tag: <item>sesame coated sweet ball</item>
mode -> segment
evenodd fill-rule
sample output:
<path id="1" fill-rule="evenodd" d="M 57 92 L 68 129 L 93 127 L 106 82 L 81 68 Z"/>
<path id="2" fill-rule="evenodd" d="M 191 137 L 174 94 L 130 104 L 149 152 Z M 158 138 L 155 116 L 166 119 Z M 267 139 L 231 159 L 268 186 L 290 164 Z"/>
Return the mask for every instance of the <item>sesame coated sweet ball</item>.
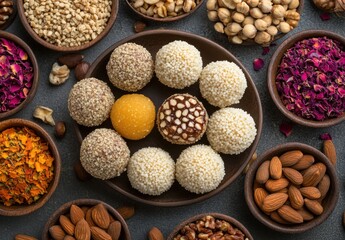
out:
<path id="1" fill-rule="evenodd" d="M 161 83 L 169 87 L 178 89 L 182 89 L 191 85 L 195 83 L 199 79 L 202 68 L 202 59 L 200 53 L 198 49 L 192 45 L 184 41 L 176 40 L 165 45 L 158 51 L 156 55 L 155 66 L 155 72 L 158 79 Z"/>
<path id="2" fill-rule="evenodd" d="M 111 90 L 106 83 L 102 81 L 95 78 L 87 78 L 80 81 L 73 86 L 69 94 L 68 101 L 68 108 L 70 115 L 78 124 L 89 127 L 98 126 L 104 122 L 109 116 L 110 111 L 115 100 L 115 98 Z"/>
<path id="3" fill-rule="evenodd" d="M 141 94 L 126 94 L 121 97 L 116 101 L 112 107 L 110 115 L 111 121 L 114 128 L 122 137 L 132 140 L 138 140 L 146 137 L 152 130 L 154 126 L 155 120 L 155 106 L 151 100 L 147 97 Z"/>
<path id="4" fill-rule="evenodd" d="M 243 72 L 239 66 L 232 62 L 226 61 L 218 61 L 209 63 L 202 71 L 199 82 L 199 86 L 202 97 L 206 99 L 211 105 L 222 108 L 238 103 L 243 96 L 245 91 L 247 87 L 247 83 L 246 78 Z"/>
<path id="5" fill-rule="evenodd" d="M 212 191 L 212 190 L 216 189 L 223 179 L 225 175 L 224 163 L 220 155 L 213 150 L 210 146 L 204 145 L 195 145 L 183 150 L 176 162 L 176 179 L 180 184 L 183 187 L 187 190 L 194 193 L 200 194 Z"/>
<path id="6" fill-rule="evenodd" d="M 154 63 L 152 57 L 150 53 L 147 49 L 142 46 L 135 43 L 126 43 L 121 45 L 114 49 L 106 66 L 107 73 L 110 81 L 114 86 L 120 89 L 125 91 L 134 92 L 139 90 L 146 86 L 150 81 L 153 75 L 154 69 Z"/>
<path id="7" fill-rule="evenodd" d="M 94 177 L 104 180 L 113 178 L 118 176 L 125 171 L 129 161 L 130 157 L 130 151 L 125 141 L 121 137 L 121 136 L 112 129 L 100 128 L 96 129 L 86 136 L 81 145 L 80 152 L 80 160 L 83 167 L 86 171 Z"/>
<path id="8" fill-rule="evenodd" d="M 133 155 L 130 159 L 127 172 L 129 180 L 133 188 L 144 194 L 153 195 L 159 195 L 168 190 L 169 190 L 173 183 L 175 178 L 175 163 L 168 153 L 163 150 L 159 148 L 148 147 L 141 149 L 135 153 Z"/>
<path id="9" fill-rule="evenodd" d="M 238 108 L 229 108 L 231 107 L 221 109 L 213 113 L 210 118 L 206 132 L 207 138 L 211 146 L 215 151 L 220 152 L 226 154 L 239 154 L 246 150 L 253 142 L 255 138 L 257 132 L 254 121 L 250 114 L 243 110 Z"/>

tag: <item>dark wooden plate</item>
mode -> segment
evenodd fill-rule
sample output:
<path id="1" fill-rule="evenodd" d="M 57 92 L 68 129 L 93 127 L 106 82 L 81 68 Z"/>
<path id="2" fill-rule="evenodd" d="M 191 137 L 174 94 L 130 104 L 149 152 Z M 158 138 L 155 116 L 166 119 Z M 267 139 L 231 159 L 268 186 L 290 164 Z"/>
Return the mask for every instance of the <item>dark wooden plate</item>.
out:
<path id="1" fill-rule="evenodd" d="M 87 75 L 106 81 L 110 87 L 111 86 L 116 99 L 127 93 L 112 86 L 108 79 L 105 67 L 108 61 L 110 55 L 114 48 L 126 42 L 134 42 L 142 45 L 148 49 L 154 58 L 157 51 L 164 45 L 175 40 L 183 40 L 195 46 L 201 53 L 204 66 L 212 61 L 223 60 L 232 61 L 241 67 L 245 74 L 247 80 L 248 86 L 240 103 L 233 106 L 241 108 L 248 112 L 253 118 L 256 124 L 257 131 L 257 135 L 251 146 L 244 152 L 239 155 L 221 155 L 224 161 L 226 174 L 223 180 L 217 189 L 205 194 L 198 194 L 190 193 L 175 182 L 171 189 L 159 196 L 153 196 L 145 195 L 132 188 L 126 174 L 122 174 L 120 177 L 114 178 L 105 182 L 117 191 L 137 201 L 151 205 L 162 206 L 177 206 L 190 204 L 204 200 L 220 192 L 237 178 L 241 173 L 255 151 L 261 134 L 262 126 L 262 109 L 260 99 L 255 86 L 249 74 L 240 62 L 230 53 L 225 49 L 217 44 L 205 38 L 189 33 L 172 30 L 152 30 L 131 36 L 116 43 L 99 56 L 92 65 Z M 189 93 L 195 96 L 202 101 L 210 116 L 217 108 L 211 106 L 201 96 L 197 83 L 189 87 L 182 90 L 177 90 L 162 85 L 155 76 L 148 85 L 139 92 L 151 98 L 157 109 L 167 97 L 175 93 Z M 158 147 L 168 151 L 175 160 L 183 149 L 189 147 L 172 144 L 163 139 L 156 127 L 145 139 L 137 141 L 126 140 L 132 154 L 143 147 Z M 89 133 L 95 129 L 81 126 L 77 126 L 77 134 L 80 141 Z M 107 121 L 99 127 L 105 127 L 112 128 L 110 120 Z M 205 134 L 198 143 L 208 144 Z"/>

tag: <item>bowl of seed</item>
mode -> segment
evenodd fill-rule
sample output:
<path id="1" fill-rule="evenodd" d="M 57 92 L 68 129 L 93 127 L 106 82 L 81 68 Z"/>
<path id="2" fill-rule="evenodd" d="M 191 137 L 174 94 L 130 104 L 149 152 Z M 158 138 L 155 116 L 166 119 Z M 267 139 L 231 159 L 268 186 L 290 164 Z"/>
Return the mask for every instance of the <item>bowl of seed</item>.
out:
<path id="1" fill-rule="evenodd" d="M 0 73 L 1 77 L 0 82 L 0 119 L 3 119 L 12 115 L 24 108 L 35 96 L 39 80 L 39 70 L 36 58 L 30 47 L 22 40 L 16 36 L 10 33 L 4 31 L 0 31 Z"/>
<path id="2" fill-rule="evenodd" d="M 59 1 L 50 1 L 42 2 L 38 0 L 18 0 L 17 4 L 19 17 L 24 27 L 33 39 L 45 47 L 56 51 L 71 52 L 80 51 L 88 48 L 100 41 L 110 30 L 116 20 L 118 9 L 118 0 L 81 1 L 76 1 L 68 0 L 63 2 Z"/>
<path id="3" fill-rule="evenodd" d="M 202 4 L 203 0 L 169 0 L 165 1 L 161 0 L 126 0 L 129 7 L 137 14 L 141 17 L 148 20 L 162 22 L 170 22 L 174 21 L 179 20 L 188 16 L 195 12 Z"/>
<path id="4" fill-rule="evenodd" d="M 18 216 L 25 215 L 37 210 L 47 202 L 54 192 L 58 184 L 60 178 L 61 162 L 60 156 L 57 148 L 53 140 L 45 130 L 35 123 L 24 119 L 11 119 L 0 122 L 0 215 L 7 216 Z"/>

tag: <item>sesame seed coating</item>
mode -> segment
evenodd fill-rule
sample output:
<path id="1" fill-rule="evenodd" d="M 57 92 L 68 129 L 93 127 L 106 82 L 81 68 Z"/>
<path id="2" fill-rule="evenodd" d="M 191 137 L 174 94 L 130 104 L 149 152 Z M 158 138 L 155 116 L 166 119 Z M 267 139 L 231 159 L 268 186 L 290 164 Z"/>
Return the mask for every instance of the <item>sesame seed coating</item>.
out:
<path id="1" fill-rule="evenodd" d="M 150 53 L 147 49 L 140 45 L 133 43 L 125 43 L 115 48 L 110 57 L 109 61 L 106 66 L 107 73 L 110 81 L 114 86 L 122 90 L 127 91 L 134 92 L 139 90 L 146 86 L 150 81 L 153 75 L 154 69 L 154 65 L 152 57 Z"/>
<path id="2" fill-rule="evenodd" d="M 226 61 L 217 61 L 210 63 L 202 70 L 199 83 L 200 91 L 202 95 L 211 105 L 222 108 L 238 103 L 243 96 L 245 91 L 247 87 L 247 82 L 244 74 L 241 68 L 238 67 L 235 63 Z"/>
<path id="3" fill-rule="evenodd" d="M 159 195 L 168 190 L 169 190 L 173 183 L 175 178 L 175 163 L 168 153 L 161 149 L 152 147 L 149 147 L 141 149 L 135 153 L 133 155 L 130 159 L 127 172 L 129 180 L 133 188 L 144 194 L 153 195 Z"/>
<path id="4" fill-rule="evenodd" d="M 202 59 L 199 50 L 192 45 L 184 41 L 177 41 L 179 40 L 168 43 L 161 48 L 156 54 L 155 71 L 157 77 L 161 83 L 169 87 L 178 89 L 182 89 L 191 85 L 195 83 L 199 78 L 200 74 L 202 70 Z"/>
<path id="5" fill-rule="evenodd" d="M 87 78 L 80 81 L 74 85 L 69 94 L 68 101 L 68 108 L 70 115 L 78 124 L 89 127 L 93 126 L 97 126 L 101 124 L 108 118 L 113 104 L 115 99 L 113 94 L 111 90 L 106 83 L 102 81 L 95 78 Z"/>
<path id="6" fill-rule="evenodd" d="M 118 176 L 125 171 L 129 161 L 130 155 L 130 151 L 125 141 L 121 137 L 121 136 L 112 129 L 100 128 L 96 129 L 86 136 L 81 145 L 80 152 L 80 160 L 82 165 L 86 171 L 94 177 L 104 180 L 113 178 Z"/>
<path id="7" fill-rule="evenodd" d="M 210 146 L 204 145 L 195 145 L 183 150 L 176 162 L 176 179 L 182 187 L 191 192 L 199 194 L 209 192 L 217 188 L 220 183 L 225 175 L 224 163 L 220 155 L 213 150 Z"/>
<path id="8" fill-rule="evenodd" d="M 231 107 L 221 109 L 213 113 L 209 120 L 206 133 L 209 142 L 211 146 L 215 151 L 220 152 L 226 154 L 239 154 L 246 150 L 250 146 L 254 140 L 257 132 L 253 118 L 245 111 L 241 109 L 237 108 L 229 108 Z"/>

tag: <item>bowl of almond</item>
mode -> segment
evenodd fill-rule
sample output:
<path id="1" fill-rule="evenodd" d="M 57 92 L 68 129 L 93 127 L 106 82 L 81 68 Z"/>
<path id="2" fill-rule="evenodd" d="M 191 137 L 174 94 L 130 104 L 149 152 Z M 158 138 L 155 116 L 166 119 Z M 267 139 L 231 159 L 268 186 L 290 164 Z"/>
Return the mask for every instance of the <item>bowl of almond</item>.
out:
<path id="1" fill-rule="evenodd" d="M 44 240 L 55 239 L 94 239 L 129 240 L 131 239 L 128 227 L 123 217 L 111 206 L 99 200 L 91 199 L 80 199 L 68 202 L 57 209 L 49 219 L 44 227 L 41 239 Z"/>
<path id="2" fill-rule="evenodd" d="M 273 230 L 286 233 L 299 233 L 309 230 L 325 221 L 333 211 L 337 202 L 339 195 L 339 185 L 335 169 L 328 158 L 318 150 L 306 144 L 294 142 L 289 142 L 272 148 L 261 154 L 248 170 L 245 180 L 245 198 L 248 206 L 253 215 L 262 223 Z"/>

